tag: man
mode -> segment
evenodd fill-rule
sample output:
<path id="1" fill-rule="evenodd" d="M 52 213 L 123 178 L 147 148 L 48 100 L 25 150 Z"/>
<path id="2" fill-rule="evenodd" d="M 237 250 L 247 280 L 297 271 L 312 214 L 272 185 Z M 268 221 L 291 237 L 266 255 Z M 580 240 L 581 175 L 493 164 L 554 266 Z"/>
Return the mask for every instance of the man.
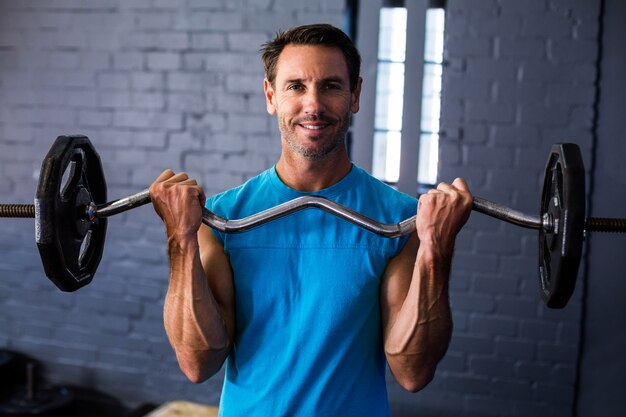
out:
<path id="1" fill-rule="evenodd" d="M 393 239 L 383 238 L 320 210 L 304 210 L 240 234 L 222 234 L 201 224 L 201 205 L 206 199 L 200 186 L 185 174 L 165 171 L 150 188 L 153 205 L 166 224 L 171 272 L 164 310 L 165 327 L 182 371 L 194 382 L 200 382 L 217 373 L 226 359 L 227 363 L 220 413 L 224 416 L 390 416 L 385 385 L 385 364 L 404 388 L 416 392 L 428 384 L 448 347 L 452 326 L 448 296 L 448 277 L 456 234 L 469 216 L 472 198 L 464 181 L 458 178 L 451 185 L 443 183 L 420 199 L 415 233 L 408 237 Z M 265 68 L 264 89 L 268 114 L 277 116 L 281 134 L 282 151 L 276 166 L 240 186 L 207 200 L 208 209 L 226 218 L 241 218 L 305 194 L 323 195 L 384 223 L 396 223 L 416 213 L 417 201 L 388 187 L 351 163 L 344 142 L 351 115 L 358 111 L 362 80 L 359 76 L 360 56 L 347 35 L 330 25 L 306 25 L 279 34 L 262 49 Z"/>

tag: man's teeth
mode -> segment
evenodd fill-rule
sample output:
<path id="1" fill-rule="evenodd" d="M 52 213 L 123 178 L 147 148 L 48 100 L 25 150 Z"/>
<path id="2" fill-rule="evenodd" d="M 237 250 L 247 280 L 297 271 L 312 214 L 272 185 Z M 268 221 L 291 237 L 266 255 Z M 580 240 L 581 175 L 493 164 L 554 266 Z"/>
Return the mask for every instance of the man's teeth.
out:
<path id="1" fill-rule="evenodd" d="M 303 124 L 302 126 L 308 129 L 317 130 L 324 128 L 327 125 L 309 125 Z"/>

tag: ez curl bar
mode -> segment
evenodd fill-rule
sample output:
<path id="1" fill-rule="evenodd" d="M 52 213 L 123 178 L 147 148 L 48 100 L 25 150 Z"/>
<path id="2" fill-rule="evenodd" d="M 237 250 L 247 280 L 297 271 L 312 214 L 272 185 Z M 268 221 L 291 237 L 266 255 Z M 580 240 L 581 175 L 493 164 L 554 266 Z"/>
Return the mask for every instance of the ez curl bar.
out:
<path id="1" fill-rule="evenodd" d="M 112 202 L 106 202 L 106 182 L 99 156 L 86 136 L 58 136 L 42 163 L 34 204 L 0 204 L 0 217 L 24 217 L 35 218 L 35 237 L 46 275 L 62 291 L 74 291 L 90 283 L 100 262 L 103 251 L 108 217 L 150 203 L 149 189 Z M 626 232 L 626 219 L 585 218 L 585 195 L 584 168 L 580 151 L 576 144 L 553 145 L 546 164 L 539 216 L 532 216 L 475 196 L 472 210 L 521 227 L 538 230 L 538 274 L 542 298 L 549 308 L 564 308 L 574 290 L 585 234 L 592 231 L 615 232 Z M 219 231 L 227 233 L 241 233 L 292 213 L 311 207 L 321 209 L 374 233 L 390 238 L 406 235 L 415 230 L 415 216 L 394 224 L 383 224 L 351 209 L 320 196 L 303 196 L 241 219 L 224 219 L 203 207 L 203 223 Z"/>

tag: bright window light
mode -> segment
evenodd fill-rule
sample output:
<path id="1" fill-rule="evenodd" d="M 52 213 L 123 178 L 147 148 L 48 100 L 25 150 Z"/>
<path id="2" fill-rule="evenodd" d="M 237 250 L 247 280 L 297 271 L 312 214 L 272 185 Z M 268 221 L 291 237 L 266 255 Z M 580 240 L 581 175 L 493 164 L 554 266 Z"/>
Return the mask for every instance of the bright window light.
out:
<path id="1" fill-rule="evenodd" d="M 382 7 L 380 11 L 376 94 L 373 148 L 373 175 L 387 183 L 397 183 L 399 179 L 404 96 L 407 17 L 407 9 L 403 7 Z M 426 12 L 426 23 L 424 41 L 424 68 L 423 73 L 419 140 L 419 153 L 417 175 L 417 183 L 429 185 L 437 183 L 437 174 L 439 143 L 445 16 L 445 10 L 441 8 L 429 8 Z"/>
<path id="2" fill-rule="evenodd" d="M 441 95 L 445 17 L 445 10 L 440 8 L 432 8 L 427 10 L 426 16 L 424 74 L 422 93 L 421 118 L 421 129 L 419 149 L 418 172 L 417 183 L 422 184 L 435 184 L 437 180 L 438 150 L 440 126 Z"/>
<path id="3" fill-rule="evenodd" d="M 395 183 L 399 178 L 399 171 L 403 105 L 406 40 L 407 9 L 399 7 L 385 7 L 380 10 L 377 82 L 376 89 L 375 124 L 373 166 L 373 175 L 386 182 Z"/>

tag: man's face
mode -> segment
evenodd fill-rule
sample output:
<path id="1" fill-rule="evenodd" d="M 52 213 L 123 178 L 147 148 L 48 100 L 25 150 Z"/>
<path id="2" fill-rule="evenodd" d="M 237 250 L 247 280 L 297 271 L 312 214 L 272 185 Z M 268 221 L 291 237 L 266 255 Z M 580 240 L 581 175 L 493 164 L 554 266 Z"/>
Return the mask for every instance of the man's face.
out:
<path id="1" fill-rule="evenodd" d="M 354 91 L 350 90 L 348 69 L 343 55 L 339 49 L 322 46 L 302 45 L 287 45 L 280 54 L 273 87 L 268 80 L 264 80 L 267 110 L 270 115 L 277 114 L 283 142 L 284 151 L 291 152 L 309 159 L 321 159 L 343 145 L 346 133 L 349 127 L 350 115 L 359 111 L 360 78 Z"/>

